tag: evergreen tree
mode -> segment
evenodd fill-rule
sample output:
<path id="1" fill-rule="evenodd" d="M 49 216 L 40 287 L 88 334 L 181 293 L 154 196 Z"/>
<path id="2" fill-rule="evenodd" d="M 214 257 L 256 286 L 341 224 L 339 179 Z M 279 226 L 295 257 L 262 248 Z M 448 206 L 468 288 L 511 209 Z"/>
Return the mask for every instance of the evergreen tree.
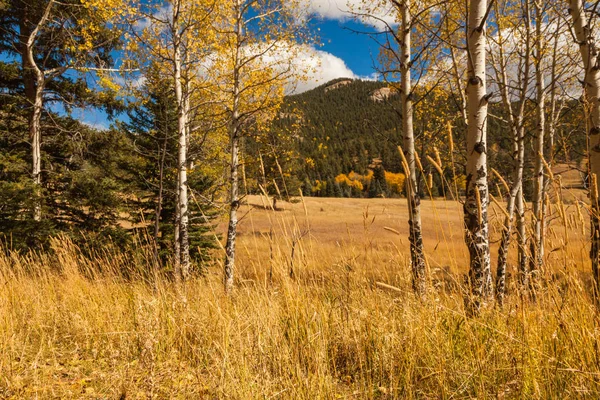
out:
<path id="1" fill-rule="evenodd" d="M 341 188 L 339 183 L 338 182 L 334 180 L 333 183 L 333 191 L 334 197 L 344 197 L 343 194 L 342 188 Z"/>
<path id="2" fill-rule="evenodd" d="M 308 178 L 305 178 L 302 184 L 302 193 L 304 197 L 312 196 L 312 186 L 313 186 L 311 182 Z"/>
<path id="3" fill-rule="evenodd" d="M 129 122 L 120 126 L 130 140 L 128 155 L 127 169 L 133 177 L 134 192 L 139 200 L 133 203 L 130 212 L 134 223 L 151 222 L 151 230 L 155 245 L 155 254 L 158 262 L 165 263 L 172 255 L 175 230 L 177 191 L 177 140 L 177 111 L 172 80 L 161 78 L 158 70 L 150 69 L 138 96 L 142 100 L 128 111 Z M 213 206 L 191 201 L 189 213 L 190 218 L 189 237 L 192 258 L 199 262 L 206 259 L 207 251 L 215 246 L 214 236 L 209 233 L 212 227 L 210 220 L 214 214 Z M 191 193 L 199 195 L 200 199 L 210 196 L 210 191 L 214 189 L 214 179 L 204 174 L 198 169 L 192 167 L 193 162 L 189 164 L 188 185 Z M 197 141 L 191 139 L 190 144 L 190 160 L 194 160 L 193 156 L 199 152 Z"/>
<path id="4" fill-rule="evenodd" d="M 378 197 L 388 197 L 388 191 L 387 182 L 385 178 L 385 170 L 380 166 L 376 166 L 373 171 L 373 175 L 369 189 L 369 197 L 373 198 Z"/>

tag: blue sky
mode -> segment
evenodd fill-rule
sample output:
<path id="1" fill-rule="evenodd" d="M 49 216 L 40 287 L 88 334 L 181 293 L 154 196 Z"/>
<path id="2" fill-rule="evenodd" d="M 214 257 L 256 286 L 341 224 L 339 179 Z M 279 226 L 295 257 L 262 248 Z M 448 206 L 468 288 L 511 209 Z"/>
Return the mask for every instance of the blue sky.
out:
<path id="1" fill-rule="evenodd" d="M 377 79 L 373 65 L 373 59 L 377 57 L 378 46 L 368 35 L 355 33 L 358 31 L 373 31 L 374 28 L 349 18 L 349 6 L 358 5 L 361 0 L 304 0 L 314 16 L 312 24 L 319 38 L 321 45 L 315 47 L 316 57 L 320 62 L 317 73 L 306 82 L 299 85 L 297 91 L 305 91 L 339 77 L 370 79 Z M 107 128 L 110 124 L 105 114 L 97 110 L 74 110 L 74 117 L 79 118 L 89 125 L 99 128 Z"/>
<path id="2" fill-rule="evenodd" d="M 316 24 L 320 29 L 319 33 L 322 44 L 321 50 L 331 54 L 343 60 L 347 67 L 357 76 L 365 77 L 370 76 L 374 73 L 373 66 L 373 58 L 377 58 L 377 45 L 368 35 L 355 33 L 354 31 L 363 31 L 372 30 L 372 28 L 350 20 L 338 21 L 340 20 L 322 19 Z"/>

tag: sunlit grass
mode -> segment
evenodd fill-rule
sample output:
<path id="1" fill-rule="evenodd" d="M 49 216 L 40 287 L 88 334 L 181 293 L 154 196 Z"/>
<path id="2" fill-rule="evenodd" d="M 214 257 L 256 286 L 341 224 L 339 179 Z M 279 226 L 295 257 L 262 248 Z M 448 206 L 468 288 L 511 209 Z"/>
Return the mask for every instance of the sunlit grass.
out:
<path id="1" fill-rule="evenodd" d="M 460 204 L 447 201 L 424 202 L 426 244 L 432 292 L 424 303 L 411 295 L 404 200 L 309 199 L 273 213 L 256 196 L 248 201 L 262 208 L 253 208 L 243 221 L 239 243 L 238 287 L 230 298 L 224 295 L 218 264 L 178 289 L 165 276 L 148 273 L 149 264 L 144 252 L 125 254 L 109 249 L 87 258 L 66 239 L 55 240 L 51 253 L 22 255 L 0 255 L 0 398 L 221 398 L 244 399 L 269 398 L 309 399 L 364 398 L 599 398 L 600 374 L 598 317 L 589 293 L 590 277 L 584 260 L 586 240 L 570 206 L 567 228 L 555 223 L 542 284 L 535 305 L 519 295 L 513 282 L 505 308 L 488 307 L 477 319 L 464 316 L 462 278 L 467 266 L 460 222 Z M 568 228 L 569 240 L 561 231 Z"/>

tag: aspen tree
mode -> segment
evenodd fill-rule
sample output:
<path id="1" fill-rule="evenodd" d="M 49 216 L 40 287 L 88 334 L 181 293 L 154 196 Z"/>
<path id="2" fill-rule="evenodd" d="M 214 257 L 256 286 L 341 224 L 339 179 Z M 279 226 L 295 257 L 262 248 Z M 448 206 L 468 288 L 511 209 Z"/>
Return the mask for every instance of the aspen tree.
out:
<path id="1" fill-rule="evenodd" d="M 248 133 L 251 126 L 256 132 L 261 130 L 260 126 L 272 120 L 283 101 L 286 87 L 306 71 L 295 69 L 292 61 L 302 50 L 302 44 L 308 39 L 304 34 L 304 24 L 306 15 L 301 15 L 304 9 L 298 1 L 289 1 L 277 0 L 265 2 L 257 0 L 233 0 L 222 5 L 220 11 L 223 15 L 223 24 L 217 29 L 222 37 L 215 73 L 228 121 L 229 139 L 229 163 L 228 226 L 225 246 L 224 275 L 224 285 L 226 292 L 230 292 L 234 284 L 238 211 L 240 204 L 240 168 L 242 164 L 240 149 L 242 138 Z"/>
<path id="2" fill-rule="evenodd" d="M 182 53 L 186 44 L 183 39 L 184 30 L 188 28 L 183 15 L 183 0 L 178 0 L 173 4 L 172 11 L 173 59 L 173 76 L 178 114 L 178 183 L 177 204 L 178 244 L 175 248 L 179 250 L 180 255 L 176 254 L 177 260 L 175 265 L 179 267 L 182 278 L 186 279 L 189 274 L 190 267 L 189 244 L 188 186 L 187 173 L 188 153 L 187 148 L 189 139 L 187 126 L 189 115 L 188 105 L 189 91 L 183 81 L 182 71 L 184 62 Z"/>
<path id="3" fill-rule="evenodd" d="M 496 295 L 498 302 L 502 304 L 505 294 L 505 282 L 509 248 L 515 212 L 517 216 L 518 256 L 519 273 L 522 279 L 526 280 L 526 250 L 525 213 L 522 193 L 525 156 L 525 109 L 530 79 L 530 67 L 529 56 L 531 45 L 531 26 L 527 1 L 520 11 L 522 16 L 515 18 L 515 9 L 510 9 L 512 5 L 506 2 L 495 2 L 494 7 L 494 13 L 496 25 L 496 34 L 491 39 L 494 45 L 490 52 L 491 60 L 491 65 L 495 73 L 495 83 L 498 87 L 501 95 L 502 102 L 508 117 L 508 123 L 512 139 L 512 152 L 513 164 L 505 215 L 498 252 L 496 280 Z M 509 69 L 516 69 L 518 85 L 516 94 L 511 88 Z M 516 107 L 512 104 L 517 99 Z"/>
<path id="4" fill-rule="evenodd" d="M 535 295 L 535 285 L 539 271 L 543 264 L 544 254 L 543 229 L 542 223 L 543 219 L 544 195 L 545 181 L 543 160 L 544 156 L 544 147 L 546 131 L 546 96 L 544 60 L 546 50 L 543 27 L 545 22 L 543 4 L 542 0 L 534 0 L 535 20 L 535 45 L 534 62 L 536 81 L 536 125 L 533 149 L 534 153 L 534 190 L 532 202 L 532 233 L 529 268 L 530 276 L 530 285 L 532 289 L 532 295 Z"/>
<path id="5" fill-rule="evenodd" d="M 375 32 L 370 34 L 380 48 L 380 60 L 382 64 L 379 69 L 384 79 L 400 92 L 401 109 L 402 145 L 400 149 L 404 173 L 407 178 L 405 182 L 408 211 L 410 254 L 413 290 L 420 296 L 424 296 L 427 291 L 426 264 L 423 244 L 419 187 L 419 177 L 422 172 L 417 169 L 417 156 L 415 148 L 414 115 L 414 103 L 415 91 L 419 86 L 421 78 L 426 76 L 432 88 L 438 85 L 432 68 L 434 56 L 439 55 L 438 34 L 433 26 L 440 23 L 439 17 L 432 18 L 430 10 L 433 5 L 425 2 L 412 2 L 408 0 L 383 0 L 355 8 L 352 12 L 355 18 L 383 27 L 383 32 Z M 386 41 L 379 40 L 381 33 L 385 34 Z M 416 69 L 416 79 L 411 72 Z M 416 49 L 414 57 L 412 49 Z M 428 134 L 421 132 L 424 137 Z M 420 84 L 421 88 L 427 85 Z"/>
<path id="6" fill-rule="evenodd" d="M 470 0 L 466 37 L 468 54 L 467 61 L 467 111 L 468 116 L 467 139 L 466 196 L 464 206 L 465 241 L 469 251 L 470 261 L 469 277 L 471 289 L 471 297 L 468 301 L 468 308 L 470 313 L 476 314 L 491 292 L 490 253 L 487 209 L 489 199 L 488 186 L 487 153 L 487 106 L 489 97 L 486 92 L 486 21 L 489 11 L 486 0 Z"/>
<path id="7" fill-rule="evenodd" d="M 141 20 L 146 21 L 146 26 L 141 30 L 134 28 L 131 33 L 135 39 L 130 42 L 130 51 L 142 72 L 148 68 L 159 68 L 160 73 L 172 79 L 177 110 L 177 128 L 178 148 L 176 208 L 173 250 L 173 263 L 176 280 L 186 279 L 190 273 L 189 224 L 189 196 L 188 173 L 190 162 L 188 147 L 192 131 L 190 125 L 193 121 L 191 100 L 196 92 L 211 93 L 206 90 L 208 75 L 206 69 L 210 56 L 215 50 L 217 15 L 215 8 L 217 3 L 213 0 L 174 0 L 166 2 L 166 7 L 158 7 L 152 4 L 138 4 L 138 14 Z"/>
<path id="8" fill-rule="evenodd" d="M 600 209 L 598 197 L 598 178 L 600 174 L 600 69 L 598 65 L 598 50 L 591 26 L 586 15 L 585 4 L 584 0 L 569 0 L 569 11 L 571 15 L 575 39 L 580 51 L 584 71 L 583 88 L 586 114 L 586 124 L 588 139 L 588 150 L 589 154 L 588 167 L 590 179 L 591 223 L 591 248 L 590 255 L 596 288 L 596 297 L 600 291 L 600 272 L 599 268 L 600 256 Z"/>
<path id="9" fill-rule="evenodd" d="M 415 148 L 415 139 L 413 129 L 413 99 L 411 75 L 412 60 L 411 55 L 411 32 L 413 28 L 412 21 L 410 0 L 394 1 L 394 5 L 399 9 L 401 24 L 399 31 L 400 47 L 401 98 L 402 116 L 403 150 L 406 159 L 405 166 L 407 202 L 409 210 L 409 235 L 413 288 L 416 293 L 422 296 L 426 294 L 426 269 L 422 233 L 420 205 L 420 199 L 418 191 Z"/>

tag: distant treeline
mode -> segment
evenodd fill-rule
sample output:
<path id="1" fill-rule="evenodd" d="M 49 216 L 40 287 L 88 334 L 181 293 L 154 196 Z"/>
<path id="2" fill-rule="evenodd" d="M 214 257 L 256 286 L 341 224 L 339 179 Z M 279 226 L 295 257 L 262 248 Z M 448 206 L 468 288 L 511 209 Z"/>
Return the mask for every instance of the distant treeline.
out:
<path id="1" fill-rule="evenodd" d="M 337 79 L 310 91 L 287 98 L 279 118 L 273 124 L 274 132 L 270 148 L 279 150 L 271 152 L 263 150 L 263 165 L 253 167 L 252 159 L 248 159 L 248 170 L 256 182 L 265 181 L 267 187 L 273 187 L 273 179 L 282 193 L 286 185 L 290 195 L 295 195 L 301 189 L 304 196 L 333 197 L 397 197 L 405 194 L 402 160 L 398 148 L 402 143 L 402 138 L 399 96 L 392 91 L 390 97 L 378 100 L 374 96 L 380 89 L 390 87 L 385 82 Z M 451 93 L 439 89 L 435 96 L 429 93 L 415 114 L 415 145 L 422 169 L 418 168 L 419 191 L 422 197 L 448 196 L 450 191 L 462 193 L 465 183 L 465 146 L 466 127 L 456 116 L 460 114 L 458 102 Z M 581 104 L 573 99 L 564 110 L 560 125 L 556 127 L 554 163 L 571 163 L 579 166 L 587 153 L 583 122 L 579 117 Z M 506 113 L 501 104 L 490 103 L 488 160 L 503 177 L 510 177 L 514 161 L 509 130 L 505 127 Z M 533 159 L 525 159 L 524 194 L 528 199 L 533 189 L 532 176 Z M 526 122 L 526 140 L 528 144 L 535 129 L 533 119 Z M 250 137 L 247 146 L 252 154 L 260 152 L 260 144 Z M 495 176 L 490 176 L 490 190 L 496 195 L 500 184 Z M 285 186 L 274 160 L 268 163 L 277 154 L 277 161 L 285 174 Z M 532 113 L 535 105 L 528 101 L 526 107 Z M 278 190 L 274 187 L 269 193 L 277 196 Z M 453 143 L 453 152 L 449 151 L 451 139 Z"/>

